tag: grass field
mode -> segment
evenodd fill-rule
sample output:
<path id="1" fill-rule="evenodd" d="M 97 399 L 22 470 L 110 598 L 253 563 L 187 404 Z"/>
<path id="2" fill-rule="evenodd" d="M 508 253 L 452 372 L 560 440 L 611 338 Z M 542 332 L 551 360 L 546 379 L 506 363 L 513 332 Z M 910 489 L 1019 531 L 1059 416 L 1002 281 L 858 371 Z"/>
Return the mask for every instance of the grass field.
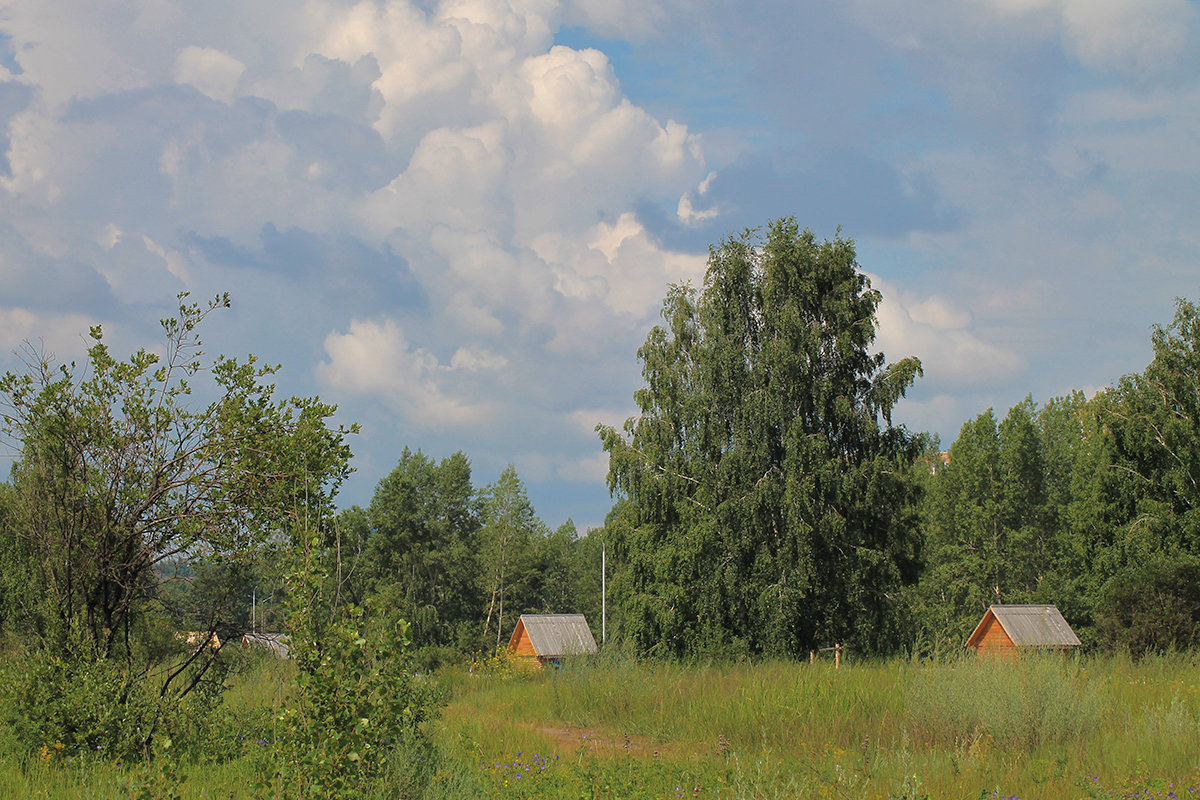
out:
<path id="1" fill-rule="evenodd" d="M 652 797 L 1039 798 L 1187 796 L 1200 790 L 1200 700 L 1193 658 L 1178 656 L 1133 663 L 1123 659 L 1028 659 L 1013 663 L 965 660 L 954 664 L 886 663 L 842 667 L 788 663 L 697 667 L 602 663 L 521 679 L 456 676 L 453 701 L 445 711 L 441 732 L 450 767 L 443 772 L 452 781 L 475 772 L 470 794 L 493 797 Z"/>
<path id="2" fill-rule="evenodd" d="M 1200 684 L 1195 657 L 1183 654 L 1131 662 L 1120 657 L 1024 659 L 1015 663 L 965 660 L 954 663 L 891 662 L 842 665 L 787 663 L 680 666 L 605 657 L 557 671 L 527 673 L 494 663 L 488 668 L 442 672 L 449 700 L 434 730 L 443 757 L 429 793 L 434 798 L 866 798 L 885 800 L 908 798 L 1176 798 L 1200 796 Z M 251 798 L 256 771 L 270 742 L 250 732 L 230 759 L 198 763 L 192 757 L 173 767 L 170 757 L 136 769 L 85 760 L 52 751 L 6 756 L 0 767 L 0 793 L 7 797 L 58 798 Z M 237 742 L 237 724 L 284 703 L 289 670 L 273 666 L 245 674 L 229 689 L 222 712 L 235 728 L 227 733 Z"/>

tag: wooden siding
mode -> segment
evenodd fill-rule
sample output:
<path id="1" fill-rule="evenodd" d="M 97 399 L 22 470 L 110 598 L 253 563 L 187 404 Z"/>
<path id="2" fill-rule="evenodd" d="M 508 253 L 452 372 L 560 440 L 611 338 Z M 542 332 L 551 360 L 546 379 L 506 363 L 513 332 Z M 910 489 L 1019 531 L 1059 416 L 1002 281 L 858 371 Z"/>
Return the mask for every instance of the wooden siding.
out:
<path id="1" fill-rule="evenodd" d="M 1057 608 L 1051 604 L 1027 605 L 996 605 L 989 608 L 967 641 L 967 646 L 975 649 L 977 653 L 986 653 L 1013 656 L 1020 652 L 1051 650 L 1065 652 L 1081 643 Z"/>
<path id="2" fill-rule="evenodd" d="M 514 654 L 520 656 L 534 657 L 538 655 L 523 621 L 518 621 L 517 627 L 510 641 L 509 650 Z"/>
<path id="3" fill-rule="evenodd" d="M 990 609 L 986 614 L 980 628 L 972 638 L 979 653 L 986 653 L 1012 655 L 1016 654 L 1016 647 Z"/>

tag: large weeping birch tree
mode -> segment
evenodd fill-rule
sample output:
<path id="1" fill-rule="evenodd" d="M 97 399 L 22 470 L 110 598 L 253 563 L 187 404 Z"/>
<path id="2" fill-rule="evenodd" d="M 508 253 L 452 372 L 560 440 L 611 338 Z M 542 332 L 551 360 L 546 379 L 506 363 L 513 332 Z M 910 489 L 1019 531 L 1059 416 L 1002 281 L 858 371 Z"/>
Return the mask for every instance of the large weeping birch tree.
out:
<path id="1" fill-rule="evenodd" d="M 922 370 L 916 357 L 890 364 L 873 347 L 880 296 L 858 266 L 852 240 L 819 241 L 790 218 L 771 222 L 764 235 L 751 230 L 711 248 L 703 290 L 671 286 L 662 309 L 663 324 L 653 329 L 638 352 L 646 385 L 634 395 L 642 413 L 626 422 L 623 433 L 604 426 L 597 428 L 610 459 L 609 490 L 629 501 L 609 535 L 619 564 L 613 592 L 620 597 L 622 629 L 640 651 L 672 655 L 733 651 L 781 655 L 806 653 L 811 647 L 843 641 L 872 652 L 885 649 L 897 639 L 898 589 L 916 578 L 915 486 L 910 469 L 921 448 L 918 439 L 891 421 L 893 408 Z"/>

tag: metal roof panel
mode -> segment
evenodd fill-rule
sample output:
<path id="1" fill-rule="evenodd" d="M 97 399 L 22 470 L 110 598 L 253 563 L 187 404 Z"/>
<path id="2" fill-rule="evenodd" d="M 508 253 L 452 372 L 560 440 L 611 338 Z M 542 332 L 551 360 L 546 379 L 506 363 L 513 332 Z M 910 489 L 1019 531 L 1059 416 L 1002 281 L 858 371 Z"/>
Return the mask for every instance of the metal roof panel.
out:
<path id="1" fill-rule="evenodd" d="M 1003 605 L 991 606 L 990 610 L 1016 647 L 1056 647 L 1077 646 L 1082 644 L 1056 606 L 1048 604 L 1041 605 Z"/>
<path id="2" fill-rule="evenodd" d="M 529 614 L 519 617 L 538 656 L 553 657 L 596 653 L 597 649 L 596 643 L 584 616 L 580 614 L 552 614 L 534 615 Z"/>

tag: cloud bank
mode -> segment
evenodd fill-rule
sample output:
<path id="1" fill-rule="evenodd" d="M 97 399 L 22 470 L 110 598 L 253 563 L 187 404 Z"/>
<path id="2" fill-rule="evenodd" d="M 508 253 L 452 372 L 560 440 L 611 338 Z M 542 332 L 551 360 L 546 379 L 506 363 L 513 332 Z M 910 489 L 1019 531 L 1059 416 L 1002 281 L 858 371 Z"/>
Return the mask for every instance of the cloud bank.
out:
<path id="1" fill-rule="evenodd" d="M 1149 324 L 1167 319 L 1172 296 L 1192 294 L 1200 241 L 1200 15 L 1189 0 L 854 0 L 847 4 L 654 0 L 639 3 L 590 0 L 312 0 L 290 6 L 264 0 L 135 0 L 106 9 L 76 0 L 10 0 L 0 18 L 0 343 L 6 353 L 39 336 L 65 357 L 77 357 L 87 325 L 102 322 L 118 350 L 148 344 L 177 292 L 232 292 L 236 307 L 210 329 L 208 349 L 281 362 L 287 392 L 320 394 L 365 426 L 346 502 L 363 502 L 406 444 L 439 455 L 462 448 L 484 481 L 515 461 L 545 514 L 598 524 L 608 504 L 594 424 L 623 419 L 639 381 L 636 351 L 656 317 L 667 283 L 701 283 L 709 243 L 790 213 L 825 237 L 842 227 L 883 292 L 878 345 L 891 357 L 919 354 L 927 372 L 899 413 L 911 425 L 951 436 L 963 419 L 988 407 L 1104 383 L 1145 365 Z"/>

